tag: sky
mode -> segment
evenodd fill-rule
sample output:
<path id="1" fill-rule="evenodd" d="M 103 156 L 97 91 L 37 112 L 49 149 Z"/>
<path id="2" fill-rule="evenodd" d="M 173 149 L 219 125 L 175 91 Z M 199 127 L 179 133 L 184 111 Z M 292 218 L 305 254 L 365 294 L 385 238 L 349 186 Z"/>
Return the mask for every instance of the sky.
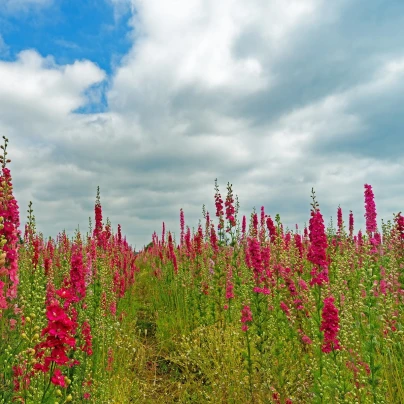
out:
<path id="1" fill-rule="evenodd" d="M 32 200 L 38 230 L 52 238 L 64 229 L 72 236 L 78 227 L 83 234 L 88 230 L 88 218 L 93 217 L 96 188 L 100 186 L 104 219 L 109 218 L 115 230 L 119 222 L 129 242 L 137 249 L 148 244 L 154 231 L 161 234 L 162 222 L 178 236 L 179 230 L 179 210 L 183 208 L 187 226 L 197 227 L 204 206 L 214 216 L 214 182 L 217 177 L 223 198 L 229 181 L 238 196 L 241 216 L 263 206 L 273 218 L 278 212 L 285 227 L 303 226 L 310 218 L 311 188 L 315 190 L 326 225 L 341 206 L 346 224 L 350 209 L 355 215 L 356 230 L 364 226 L 364 183 L 373 185 L 379 224 L 404 209 L 404 112 L 404 2 L 375 0 L 249 0 L 0 0 L 0 134 L 9 138 L 9 155 L 15 195 L 19 203 L 21 222 L 25 223 L 28 204 Z"/>

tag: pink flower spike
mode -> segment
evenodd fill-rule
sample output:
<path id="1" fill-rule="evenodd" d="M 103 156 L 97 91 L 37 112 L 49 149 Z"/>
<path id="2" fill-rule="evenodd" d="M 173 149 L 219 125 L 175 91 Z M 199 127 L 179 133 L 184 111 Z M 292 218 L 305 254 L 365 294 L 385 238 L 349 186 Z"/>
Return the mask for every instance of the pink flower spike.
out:
<path id="1" fill-rule="evenodd" d="M 248 326 L 253 320 L 252 313 L 250 307 L 247 305 L 245 305 L 241 311 L 241 318 L 240 320 L 242 324 L 242 331 L 246 332 L 248 330 Z"/>
<path id="2" fill-rule="evenodd" d="M 364 185 L 365 189 L 365 206 L 366 214 L 365 212 L 366 224 L 366 231 L 369 233 L 375 232 L 377 228 L 376 216 L 377 216 L 376 212 L 376 208 L 374 200 L 374 194 L 371 185 L 366 184 Z"/>
<path id="3" fill-rule="evenodd" d="M 63 375 L 60 370 L 60 369 L 57 368 L 54 372 L 54 373 L 51 379 L 51 382 L 55 385 L 63 387 L 66 387 L 66 384 L 65 379 Z"/>
<path id="4" fill-rule="evenodd" d="M 324 332 L 324 338 L 321 350 L 325 353 L 329 353 L 332 351 L 340 350 L 341 349 L 338 338 L 339 325 L 339 321 L 338 310 L 334 304 L 334 297 L 330 296 L 324 300 L 324 304 L 322 312 L 322 320 L 320 330 Z"/>

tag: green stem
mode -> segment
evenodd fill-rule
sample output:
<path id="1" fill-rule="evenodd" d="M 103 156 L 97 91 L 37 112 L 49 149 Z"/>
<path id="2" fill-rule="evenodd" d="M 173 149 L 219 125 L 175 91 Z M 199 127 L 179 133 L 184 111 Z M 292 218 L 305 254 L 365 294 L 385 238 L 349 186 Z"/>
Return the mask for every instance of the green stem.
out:
<path id="1" fill-rule="evenodd" d="M 49 374 L 49 380 L 45 390 L 44 391 L 44 392 L 41 399 L 41 403 L 45 402 L 44 401 L 44 399 L 49 388 L 51 383 L 51 379 L 53 375 L 55 366 L 55 364 L 56 363 L 52 362 L 51 367 Z"/>
<path id="2" fill-rule="evenodd" d="M 249 338 L 248 329 L 246 330 L 247 350 L 248 367 L 249 379 L 249 389 L 251 397 L 252 401 L 254 399 L 253 395 L 252 376 L 252 368 L 251 351 L 250 342 Z"/>

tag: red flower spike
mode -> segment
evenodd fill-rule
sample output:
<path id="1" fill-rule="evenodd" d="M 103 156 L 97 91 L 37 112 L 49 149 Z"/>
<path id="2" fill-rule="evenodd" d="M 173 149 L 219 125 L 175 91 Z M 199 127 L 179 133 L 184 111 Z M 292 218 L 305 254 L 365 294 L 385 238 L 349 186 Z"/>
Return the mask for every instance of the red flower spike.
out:
<path id="1" fill-rule="evenodd" d="M 332 351 L 340 350 L 341 349 L 338 338 L 339 326 L 339 321 L 338 310 L 334 304 L 335 299 L 332 295 L 324 300 L 324 304 L 322 312 L 322 320 L 320 330 L 324 332 L 324 339 L 321 350 L 325 353 L 329 353 Z"/>

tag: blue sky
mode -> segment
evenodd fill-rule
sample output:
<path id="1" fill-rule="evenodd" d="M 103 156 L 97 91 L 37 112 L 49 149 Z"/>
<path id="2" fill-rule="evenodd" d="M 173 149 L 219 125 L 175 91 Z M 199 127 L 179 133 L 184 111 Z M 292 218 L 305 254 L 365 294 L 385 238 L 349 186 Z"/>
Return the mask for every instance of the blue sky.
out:
<path id="1" fill-rule="evenodd" d="M 57 64 L 69 64 L 78 59 L 90 59 L 109 74 L 113 72 L 113 67 L 117 65 L 122 56 L 126 54 L 131 46 L 130 30 L 128 26 L 129 13 L 124 13 L 119 19 L 115 18 L 113 4 L 106 1 L 92 0 L 77 1 L 67 0 L 59 0 L 46 7 L 32 7 L 27 11 L 4 12 L 0 18 L 0 32 L 9 49 L 8 54 L 3 56 L 7 60 L 13 60 L 20 51 L 27 49 L 36 49 L 41 55 L 53 55 Z"/>
<path id="2" fill-rule="evenodd" d="M 132 44 L 130 36 L 132 32 L 128 25 L 130 15 L 128 12 L 116 14 L 113 4 L 107 1 L 88 0 L 82 1 L 61 0 L 50 3 L 45 7 L 32 6 L 25 11 L 20 9 L 10 10 L 0 15 L 0 33 L 4 45 L 2 59 L 11 61 L 16 59 L 19 52 L 28 49 L 34 49 L 44 56 L 51 55 L 58 65 L 72 64 L 76 60 L 88 59 L 95 63 L 109 75 L 113 74 L 114 68 L 119 64 L 121 59 L 128 51 Z M 101 103 L 87 104 L 74 112 L 82 113 L 106 111 L 107 103 L 106 97 L 102 97 Z"/>
<path id="3" fill-rule="evenodd" d="M 363 224 L 363 184 L 373 184 L 380 219 L 392 219 L 392 213 L 403 210 L 404 114 L 404 5 L 403 1 L 293 0 L 288 1 L 252 0 L 247 3 L 240 0 L 86 0 L 3 0 L 0 5 L 0 132 L 10 138 L 10 155 L 16 195 L 23 213 L 29 201 L 33 201 L 39 229 L 53 236 L 64 228 L 72 234 L 79 224 L 84 230 L 93 211 L 96 187 L 100 184 L 104 213 L 116 225 L 120 222 L 131 243 L 137 245 L 147 244 L 153 231 L 160 231 L 162 220 L 177 233 L 180 208 L 184 208 L 186 220 L 191 227 L 197 225 L 203 203 L 213 213 L 213 183 L 217 177 L 223 193 L 227 182 L 232 182 L 240 200 L 242 213 L 249 214 L 252 208 L 263 205 L 272 216 L 279 212 L 286 226 L 301 225 L 309 220 L 310 190 L 314 187 L 327 223 L 340 204 L 347 220 L 349 210 L 353 210 L 358 230 Z"/>

